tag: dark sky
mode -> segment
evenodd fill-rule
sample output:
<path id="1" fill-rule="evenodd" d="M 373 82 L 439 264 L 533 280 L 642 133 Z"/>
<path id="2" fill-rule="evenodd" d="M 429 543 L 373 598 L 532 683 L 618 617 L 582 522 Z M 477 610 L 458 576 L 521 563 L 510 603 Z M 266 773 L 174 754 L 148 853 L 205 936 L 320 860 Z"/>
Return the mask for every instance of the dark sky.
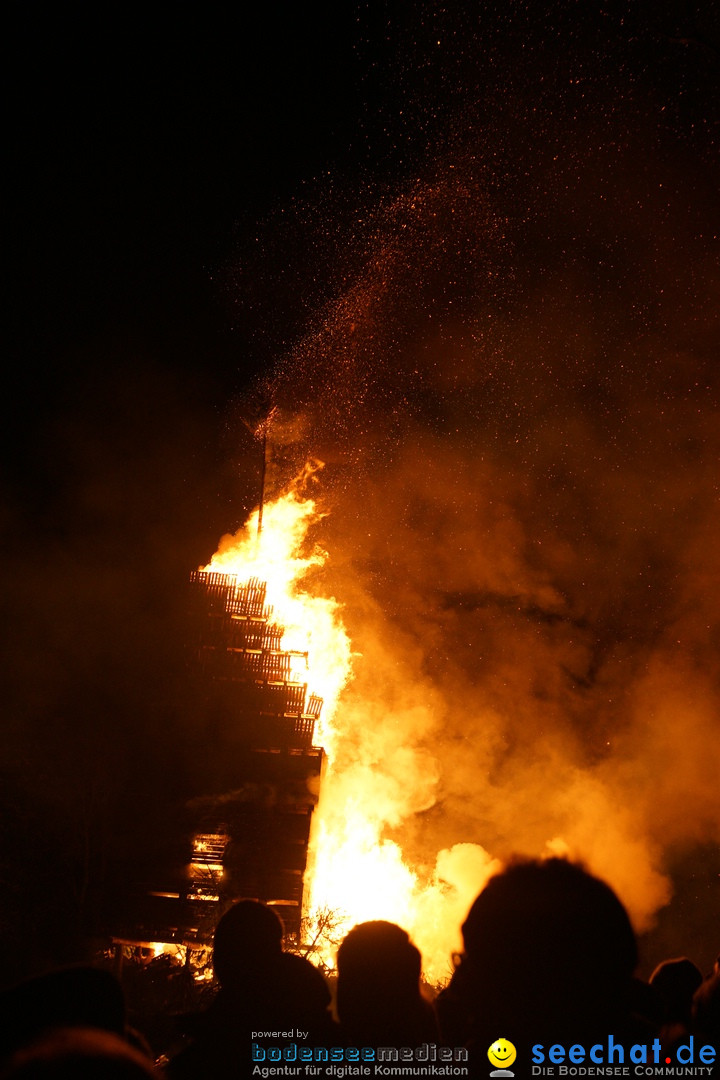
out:
<path id="1" fill-rule="evenodd" d="M 630 514 L 632 485 L 613 493 L 608 462 L 652 459 L 663 394 L 676 421 L 677 461 L 708 470 L 709 423 L 717 398 L 717 332 L 709 316 L 717 280 L 718 5 L 679 2 L 588 5 L 563 0 L 552 4 L 264 5 L 230 12 L 222 5 L 159 11 L 115 3 L 91 9 L 11 4 L 8 154 L 10 365 L 5 373 L 2 525 L 7 576 L 5 866 L 13 881 L 0 930 L 8 934 L 21 916 L 39 934 L 38 961 L 51 953 L 52 918 L 37 897 L 60 888 L 79 909 L 106 872 L 104 851 L 126 858 L 146 812 L 192 788 L 193 735 L 181 721 L 175 678 L 181 665 L 178 581 L 210 556 L 221 532 L 238 527 L 255 496 L 257 463 L 240 417 L 251 409 L 249 386 L 274 370 L 273 391 L 288 417 L 301 410 L 312 418 L 300 448 L 330 459 L 334 484 L 352 522 L 354 469 L 367 478 L 365 492 L 405 484 L 407 439 L 443 441 L 451 463 L 496 453 L 531 502 L 532 462 L 545 462 L 541 492 L 565 539 L 598 563 L 627 549 L 597 513 L 584 530 L 562 500 L 591 503 L 600 474 L 617 516 Z M 605 612 L 594 659 L 577 678 L 593 680 L 614 626 Z M 376 534 L 368 547 L 391 580 L 396 566 Z M 472 592 L 472 583 L 448 581 L 443 596 Z M 19 834 L 32 856 L 18 859 L 10 841 Z M 669 350 L 656 361 L 652 343 L 663 339 Z M 90 819 L 89 864 L 81 854 Z"/>
<path id="2" fill-rule="evenodd" d="M 146 811 L 187 791 L 179 761 L 192 756 L 178 731 L 177 679 L 184 657 L 179 621 L 188 571 L 210 556 L 220 532 L 239 523 L 254 495 L 256 476 L 242 474 L 225 411 L 268 358 L 234 330 L 234 302 L 225 279 L 237 245 L 246 245 L 256 222 L 290 199 L 297 188 L 347 155 L 359 102 L 353 11 L 305 5 L 168 9 L 113 3 L 97 8 L 11 5 L 9 117 L 6 146 L 10 186 L 7 294 L 11 328 L 3 400 L 3 594 L 8 630 L 3 659 L 3 712 L 8 720 L 3 755 L 3 876 L 13 880 L 0 922 L 3 937 L 26 942 L 7 954 L 19 972 L 60 955 L 72 956 L 77 911 L 88 909 L 87 889 L 106 886 L 108 858 L 128 861 Z"/>
<path id="3" fill-rule="evenodd" d="M 595 123 L 615 122 L 618 142 L 633 137 L 632 125 L 656 127 L 643 133 L 665 155 L 696 154 L 707 163 L 717 148 L 715 86 L 717 14 L 712 5 L 622 4 L 587 13 L 570 4 L 481 6 L 473 13 L 427 4 L 406 13 L 400 5 L 270 6 L 238 11 L 176 12 L 169 18 L 121 4 L 93 12 L 11 7 L 13 53 L 9 134 L 10 293 L 18 360 L 13 367 L 7 424 L 17 437 L 55 411 L 63 394 L 82 399 L 85 376 L 107 368 L 142 373 L 149 364 L 171 371 L 207 405 L 219 407 L 276 357 L 255 337 L 248 345 L 240 297 L 232 295 L 224 274 L 267 216 L 288 213 L 297 200 L 316 200 L 364 184 L 391 191 L 452 147 L 475 146 L 494 189 L 505 189 L 515 211 L 524 198 L 529 212 L 539 196 L 537 147 L 525 169 L 518 166 L 533 139 L 550 147 Z M 303 333 L 301 314 L 284 295 L 273 305 L 273 284 L 264 281 L 266 313 L 282 326 L 267 332 L 287 345 Z M 316 294 L 324 299 L 338 270 L 326 264 Z M 300 252 L 281 248 L 277 261 L 293 264 Z M 709 178 L 698 176 L 700 200 Z"/>
<path id="4" fill-rule="evenodd" d="M 102 12 L 57 12 L 48 5 L 30 12 L 17 5 L 15 11 L 10 147 L 11 290 L 14 302 L 18 392 L 10 401 L 9 422 L 19 427 L 54 412 L 63 393 L 82 399 L 84 378 L 107 367 L 137 372 L 153 364 L 190 381 L 204 405 L 220 405 L 253 374 L 264 357 L 254 357 L 232 335 L 225 297 L 213 279 L 232 253 L 235 232 L 244 238 L 258 219 L 290 198 L 300 184 L 343 159 L 358 109 L 352 15 L 269 7 L 248 14 L 224 10 L 176 13 L 166 18 L 128 5 L 111 5 Z"/>

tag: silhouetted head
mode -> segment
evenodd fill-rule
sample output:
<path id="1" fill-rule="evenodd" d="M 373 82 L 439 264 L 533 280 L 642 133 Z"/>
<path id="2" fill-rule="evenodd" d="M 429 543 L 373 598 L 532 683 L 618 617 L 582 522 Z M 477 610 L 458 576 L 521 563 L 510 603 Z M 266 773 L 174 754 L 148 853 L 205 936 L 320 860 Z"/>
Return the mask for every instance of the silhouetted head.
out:
<path id="1" fill-rule="evenodd" d="M 96 1029 L 68 1028 L 55 1030 L 36 1043 L 17 1053 L 0 1076 L 2 1080 L 96 1080 L 101 1077 L 105 1080 L 146 1080 L 157 1075 L 152 1063 L 118 1036 Z"/>
<path id="2" fill-rule="evenodd" d="M 276 969 L 278 985 L 287 999 L 296 1003 L 294 1007 L 308 1013 L 322 1013 L 331 1005 L 331 995 L 327 984 L 322 974 L 308 959 L 292 953 L 283 953 Z"/>
<path id="3" fill-rule="evenodd" d="M 395 924 L 378 920 L 357 925 L 347 935 L 340 946 L 337 957 L 338 975 L 338 987 L 354 984 L 372 987 L 376 992 L 391 983 L 394 991 L 404 994 L 417 994 L 421 969 L 421 956 L 416 947 L 411 943 L 407 932 Z"/>
<path id="4" fill-rule="evenodd" d="M 703 982 L 702 971 L 686 957 L 664 961 L 655 969 L 649 979 L 649 983 L 661 998 L 664 1006 L 664 1021 L 676 1020 L 688 1022 L 691 1016 L 693 996 Z"/>
<path id="5" fill-rule="evenodd" d="M 625 909 L 610 887 L 575 864 L 559 859 L 517 862 L 490 880 L 473 904 L 462 929 L 473 994 L 481 1011 L 498 1016 L 496 1022 L 533 1015 L 539 1023 L 579 1023 L 583 1017 L 601 1019 L 623 1004 L 637 960 L 635 937 Z"/>
<path id="6" fill-rule="evenodd" d="M 705 979 L 695 993 L 693 1003 L 693 1015 L 697 1029 L 705 1036 L 716 1043 L 720 1043 L 720 967 L 718 958 L 715 963 L 713 971 L 709 977 Z"/>
<path id="7" fill-rule="evenodd" d="M 360 1033 L 367 1039 L 414 1038 L 419 1045 L 423 1038 L 433 1038 L 432 1026 L 428 1027 L 428 1007 L 420 992 L 421 955 L 402 928 L 386 921 L 370 921 L 357 926 L 349 932 L 340 946 L 337 957 L 337 1010 L 340 1021 L 348 1030 Z"/>
<path id="8" fill-rule="evenodd" d="M 116 978 L 109 972 L 82 965 L 76 965 L 51 971 L 4 991 L 0 996 L 0 1043 L 6 1052 L 32 1042 L 50 1029 L 80 1027 L 122 1034 L 125 1024 L 125 1007 L 122 989 Z"/>
<path id="9" fill-rule="evenodd" d="M 213 946 L 213 965 L 215 973 L 222 987 L 230 987 L 243 982 L 247 976 L 261 970 L 276 960 L 282 954 L 283 925 L 279 917 L 273 909 L 257 901 L 243 900 L 233 905 L 221 918 L 215 930 Z"/>
<path id="10" fill-rule="evenodd" d="M 295 1027 L 318 1034 L 331 1022 L 331 994 L 323 975 L 308 959 L 291 953 L 283 953 L 272 970 L 272 1001 L 273 1015 L 278 1020 L 273 1026 L 288 1028 Z"/>

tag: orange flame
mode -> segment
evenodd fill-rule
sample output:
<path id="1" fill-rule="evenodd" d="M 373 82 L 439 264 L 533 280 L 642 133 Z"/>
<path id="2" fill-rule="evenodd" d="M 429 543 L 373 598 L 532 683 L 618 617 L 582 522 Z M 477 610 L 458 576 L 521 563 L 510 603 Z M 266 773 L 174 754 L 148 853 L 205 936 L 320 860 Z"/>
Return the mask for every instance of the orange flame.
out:
<path id="1" fill-rule="evenodd" d="M 340 615 L 340 606 L 334 598 L 317 596 L 304 587 L 303 580 L 312 569 L 322 567 L 328 555 L 316 544 L 308 550 L 307 539 L 309 528 L 323 516 L 313 499 L 302 497 L 297 491 L 323 465 L 318 461 L 309 464 L 287 493 L 263 507 L 263 533 L 258 537 L 257 530 L 259 511 L 254 511 L 245 525 L 235 534 L 222 536 L 218 551 L 202 570 L 236 575 L 241 582 L 253 577 L 267 583 L 267 601 L 273 610 L 274 617 L 284 628 L 282 649 L 300 654 L 295 662 L 300 664 L 302 654 L 309 653 L 313 661 L 309 677 L 309 690 L 323 698 L 324 705 L 316 738 L 329 751 L 333 737 L 331 721 L 341 692 L 351 676 L 351 646 Z M 302 672 L 294 670 L 291 678 L 300 680 Z"/>
<path id="2" fill-rule="evenodd" d="M 451 974 L 450 954 L 459 948 L 459 927 L 476 893 L 497 865 L 479 845 L 460 844 L 439 853 L 434 869 L 422 876 L 407 864 L 399 845 L 383 836 L 385 829 L 407 815 L 379 769 L 372 766 L 344 770 L 337 764 L 343 749 L 343 734 L 335 721 L 342 706 L 341 694 L 352 677 L 353 654 L 338 600 L 316 595 L 307 580 L 311 571 L 324 565 L 329 554 L 308 542 L 308 532 L 323 516 L 313 499 L 300 495 L 300 486 L 323 465 L 314 461 L 287 492 L 264 507 L 262 536 L 257 536 L 258 510 L 236 534 L 223 537 L 218 551 L 203 569 L 267 581 L 267 600 L 285 631 L 281 648 L 309 654 L 308 689 L 325 699 L 316 741 L 326 749 L 328 766 L 315 818 L 306 886 L 308 914 L 332 910 L 335 934 L 341 936 L 357 923 L 377 917 L 396 922 L 409 931 L 423 953 L 426 977 L 440 982 Z M 317 959 L 333 965 L 332 945 L 316 948 Z M 368 708 L 368 727 L 382 727 L 384 717 L 376 717 Z M 368 739 L 378 741 L 378 730 L 368 730 Z"/>

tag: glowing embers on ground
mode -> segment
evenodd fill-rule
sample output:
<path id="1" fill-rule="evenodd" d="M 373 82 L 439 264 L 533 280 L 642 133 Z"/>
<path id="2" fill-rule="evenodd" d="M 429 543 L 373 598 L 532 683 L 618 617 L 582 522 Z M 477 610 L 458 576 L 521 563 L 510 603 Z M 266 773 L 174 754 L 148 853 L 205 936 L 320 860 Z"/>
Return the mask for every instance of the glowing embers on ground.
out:
<path id="1" fill-rule="evenodd" d="M 210 982 L 213 978 L 212 957 L 212 947 L 195 942 L 126 942 L 116 939 L 114 944 L 115 950 L 115 965 L 130 962 L 138 968 L 146 968 L 158 960 L 165 960 L 172 964 L 176 972 L 184 969 L 189 972 L 196 983 Z"/>

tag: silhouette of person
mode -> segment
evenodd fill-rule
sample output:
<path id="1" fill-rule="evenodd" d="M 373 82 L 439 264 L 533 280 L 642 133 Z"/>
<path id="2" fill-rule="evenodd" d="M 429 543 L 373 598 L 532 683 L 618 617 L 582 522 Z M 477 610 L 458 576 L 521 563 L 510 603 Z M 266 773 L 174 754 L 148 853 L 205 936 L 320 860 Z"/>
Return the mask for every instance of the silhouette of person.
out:
<path id="1" fill-rule="evenodd" d="M 699 968 L 686 957 L 664 960 L 658 965 L 650 976 L 649 983 L 661 997 L 664 1005 L 664 1022 L 679 1022 L 686 1025 L 690 1023 L 693 996 L 704 980 Z"/>
<path id="2" fill-rule="evenodd" d="M 160 1075 L 147 1058 L 117 1035 L 98 1029 L 74 1027 L 55 1029 L 30 1046 L 18 1051 L 0 1074 L 0 1080 L 100 1080 L 146 1080 Z"/>
<path id="3" fill-rule="evenodd" d="M 116 978 L 108 972 L 83 965 L 78 965 L 56 969 L 31 979 L 0 993 L 0 1059 L 33 1042 L 52 1029 L 80 1027 L 94 1029 L 122 1036 L 125 1031 L 125 1004 L 122 989 Z"/>
<path id="4" fill-rule="evenodd" d="M 558 858 L 543 861 L 518 861 L 491 879 L 473 904 L 462 928 L 465 954 L 439 1007 L 443 1028 L 451 1027 L 454 1016 L 461 1016 L 464 1027 L 482 1053 L 499 1037 L 509 1038 L 514 1044 L 560 1042 L 567 1036 L 575 1043 L 595 1035 L 605 1038 L 610 1030 L 617 1036 L 629 1025 L 629 1001 L 637 955 L 636 941 L 627 913 L 612 889 L 578 865 Z"/>
<path id="5" fill-rule="evenodd" d="M 337 956 L 337 1011 L 345 1044 L 360 1047 L 366 1046 L 419 1047 L 424 1043 L 436 1042 L 440 1039 L 433 1008 L 423 997 L 420 989 L 421 955 L 402 928 L 387 921 L 370 921 L 358 925 L 349 932 L 341 944 Z"/>
<path id="6" fill-rule="evenodd" d="M 720 955 L 714 963 L 713 970 L 696 991 L 693 1000 L 693 1022 L 694 1030 L 704 1039 L 715 1045 L 719 1051 L 719 1056 L 715 1063 L 712 1075 L 716 1076 L 720 1075 Z"/>
<path id="7" fill-rule="evenodd" d="M 247 986 L 248 979 L 261 978 L 269 965 L 273 964 L 282 953 L 284 929 L 282 922 L 274 909 L 254 900 L 241 900 L 228 909 L 218 922 L 213 939 L 213 966 L 215 975 L 223 989 L 242 988 Z"/>
<path id="8" fill-rule="evenodd" d="M 166 1073 L 175 1080 L 202 1080 L 206 1078 L 240 1077 L 252 1075 L 251 1043 L 281 1045 L 293 1040 L 280 1034 L 267 1038 L 253 1032 L 286 1033 L 300 1029 L 307 1033 L 307 1039 L 324 1038 L 333 1025 L 328 1009 L 332 997 L 321 973 L 306 959 L 282 951 L 283 925 L 274 910 L 256 901 L 244 900 L 234 905 L 220 919 L 214 935 L 213 966 L 220 988 L 210 1007 L 195 1020 L 192 1043 L 167 1064 Z"/>

